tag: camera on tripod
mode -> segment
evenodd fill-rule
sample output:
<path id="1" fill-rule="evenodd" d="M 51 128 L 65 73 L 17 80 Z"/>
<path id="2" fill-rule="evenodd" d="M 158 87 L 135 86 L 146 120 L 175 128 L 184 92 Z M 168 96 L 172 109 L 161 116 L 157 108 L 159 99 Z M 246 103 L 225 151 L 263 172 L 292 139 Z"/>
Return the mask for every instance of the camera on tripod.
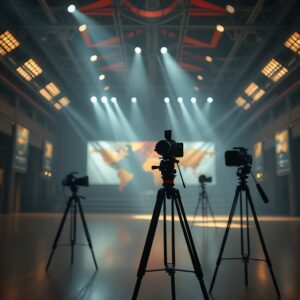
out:
<path id="1" fill-rule="evenodd" d="M 243 166 L 247 166 L 252 165 L 252 156 L 247 152 L 248 150 L 247 148 L 241 147 L 234 147 L 235 150 L 229 150 L 225 152 L 225 162 L 226 166 L 234 166 L 238 167 Z"/>
<path id="2" fill-rule="evenodd" d="M 208 183 L 212 182 L 212 177 L 208 177 L 202 174 L 203 175 L 200 175 L 198 179 L 199 179 L 199 183 Z"/>
<path id="3" fill-rule="evenodd" d="M 89 186 L 89 181 L 88 176 L 81 177 L 79 178 L 74 176 L 74 174 L 77 174 L 77 172 L 71 172 L 70 174 L 66 175 L 66 176 L 62 181 L 62 185 L 65 186 L 71 186 L 69 187 L 78 186 Z"/>
<path id="4" fill-rule="evenodd" d="M 172 139 L 172 131 L 170 130 L 165 130 L 165 140 L 161 140 L 156 144 L 155 149 L 156 152 L 161 155 L 165 158 L 172 157 L 183 157 L 184 153 L 183 152 L 183 143 L 178 143 L 173 140 Z"/>

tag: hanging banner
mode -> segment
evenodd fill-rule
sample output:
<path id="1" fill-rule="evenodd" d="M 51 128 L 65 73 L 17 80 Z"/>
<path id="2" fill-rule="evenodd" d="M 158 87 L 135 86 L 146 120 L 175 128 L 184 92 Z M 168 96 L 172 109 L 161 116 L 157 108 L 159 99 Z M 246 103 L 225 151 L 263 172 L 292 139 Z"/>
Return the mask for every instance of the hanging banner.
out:
<path id="1" fill-rule="evenodd" d="M 284 129 L 286 130 L 277 131 L 275 134 L 275 140 L 276 160 L 276 171 L 277 175 L 281 175 L 286 174 L 289 172 L 290 166 L 289 143 L 289 133 L 288 129 Z"/>
<path id="2" fill-rule="evenodd" d="M 261 142 L 256 142 L 258 143 L 254 144 L 254 169 L 256 178 L 261 180 L 263 176 L 263 143 Z"/>
<path id="3" fill-rule="evenodd" d="M 52 175 L 52 171 L 53 153 L 53 144 L 48 141 L 49 140 L 44 140 L 43 152 L 43 156 L 42 171 L 45 176 L 50 176 Z"/>
<path id="4" fill-rule="evenodd" d="M 27 170 L 27 166 L 29 147 L 29 141 L 30 131 L 26 128 L 16 124 L 15 139 L 14 153 L 13 160 L 13 167 L 21 171 L 26 172 Z"/>

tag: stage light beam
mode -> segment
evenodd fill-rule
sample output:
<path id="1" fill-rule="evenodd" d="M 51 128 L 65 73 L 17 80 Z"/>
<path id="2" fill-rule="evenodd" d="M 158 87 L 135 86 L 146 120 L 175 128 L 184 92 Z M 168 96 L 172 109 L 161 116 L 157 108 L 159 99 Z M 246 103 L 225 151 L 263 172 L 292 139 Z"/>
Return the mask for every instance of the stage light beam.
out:
<path id="1" fill-rule="evenodd" d="M 140 54 L 142 51 L 143 50 L 139 47 L 135 47 L 135 53 Z"/>
<path id="2" fill-rule="evenodd" d="M 90 99 L 91 102 L 93 103 L 97 103 L 97 97 L 96 96 L 92 96 Z"/>
<path id="3" fill-rule="evenodd" d="M 165 97 L 164 100 L 165 103 L 169 103 L 170 100 L 169 97 Z"/>
<path id="4" fill-rule="evenodd" d="M 167 53 L 168 49 L 166 47 L 162 47 L 160 50 L 161 53 L 163 54 Z"/>
<path id="5" fill-rule="evenodd" d="M 207 100 L 208 103 L 212 103 L 214 101 L 212 97 L 208 97 Z"/>
<path id="6" fill-rule="evenodd" d="M 137 102 L 137 98 L 136 97 L 132 97 L 131 100 L 132 103 L 136 103 Z"/>
<path id="7" fill-rule="evenodd" d="M 76 6 L 73 4 L 72 4 L 68 6 L 67 9 L 69 13 L 74 13 L 76 10 Z"/>

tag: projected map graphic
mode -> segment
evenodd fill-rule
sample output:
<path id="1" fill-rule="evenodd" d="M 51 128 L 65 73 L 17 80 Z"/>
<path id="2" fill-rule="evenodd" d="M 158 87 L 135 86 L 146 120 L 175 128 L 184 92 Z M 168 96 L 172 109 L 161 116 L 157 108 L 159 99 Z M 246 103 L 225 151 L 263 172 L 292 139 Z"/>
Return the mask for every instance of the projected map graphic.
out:
<path id="1" fill-rule="evenodd" d="M 87 144 L 87 173 L 91 184 L 98 185 L 118 185 L 119 190 L 122 191 L 132 184 L 138 187 L 150 187 L 161 184 L 161 173 L 157 170 L 152 170 L 151 166 L 160 164 L 159 156 L 154 150 L 156 142 L 152 141 L 127 142 L 94 141 Z M 213 177 L 213 183 L 215 183 L 215 150 L 214 143 L 206 142 L 184 142 L 184 157 L 179 158 L 181 170 L 186 184 L 191 185 L 198 185 L 198 177 L 202 174 Z M 178 184 L 179 176 L 178 170 L 176 179 Z"/>

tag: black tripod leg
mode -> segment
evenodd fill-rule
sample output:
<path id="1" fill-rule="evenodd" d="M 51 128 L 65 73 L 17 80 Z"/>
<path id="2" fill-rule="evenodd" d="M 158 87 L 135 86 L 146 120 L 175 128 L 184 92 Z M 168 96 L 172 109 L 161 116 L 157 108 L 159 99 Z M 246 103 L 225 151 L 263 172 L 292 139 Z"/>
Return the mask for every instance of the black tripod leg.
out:
<path id="1" fill-rule="evenodd" d="M 175 267 L 176 263 L 175 244 L 175 229 L 174 210 L 174 199 L 172 199 L 171 202 L 171 233 L 172 253 L 172 265 L 173 269 L 171 275 L 171 281 L 172 299 L 175 300 L 176 300 L 176 296 L 175 281 Z"/>
<path id="2" fill-rule="evenodd" d="M 57 246 L 58 241 L 62 231 L 67 215 L 72 203 L 73 199 L 73 198 L 70 197 L 66 208 L 62 219 L 57 233 L 53 244 L 51 253 L 46 266 L 46 271 L 47 271 L 49 267 L 55 250 Z"/>
<path id="3" fill-rule="evenodd" d="M 188 249 L 191 258 L 195 273 L 199 281 L 202 292 L 203 295 L 205 300 L 209 299 L 205 284 L 204 282 L 202 269 L 201 266 L 194 243 L 192 235 L 189 226 L 181 199 L 181 197 L 178 190 L 176 190 L 175 201 L 175 203 L 179 218 Z"/>
<path id="4" fill-rule="evenodd" d="M 146 270 L 147 265 L 155 234 L 163 202 L 165 198 L 165 197 L 163 189 L 160 189 L 157 194 L 157 197 L 153 213 L 145 243 L 143 251 L 138 270 L 137 275 L 137 279 L 134 290 L 132 298 L 132 300 L 137 299 L 138 293 L 140 288 L 141 282 Z"/>
<path id="5" fill-rule="evenodd" d="M 71 227 L 70 234 L 71 252 L 71 264 L 73 264 L 74 258 L 74 248 L 76 241 L 76 229 L 77 209 L 76 202 L 74 202 L 73 205 L 73 210 L 71 216 Z"/>
<path id="6" fill-rule="evenodd" d="M 213 221 L 216 227 L 217 227 L 217 226 L 214 213 L 211 206 L 208 198 L 208 194 L 206 193 L 205 197 L 207 205 L 211 215 L 212 215 Z"/>
<path id="7" fill-rule="evenodd" d="M 77 203 L 79 208 L 80 214 L 82 221 L 85 233 L 89 246 L 90 249 L 92 254 L 93 259 L 96 269 L 97 270 L 98 270 L 98 266 L 95 257 L 92 245 L 92 243 L 88 228 L 84 215 L 82 207 L 79 199 L 76 199 L 76 203 Z"/>
<path id="8" fill-rule="evenodd" d="M 198 212 L 201 199 L 199 195 L 199 197 L 198 201 L 194 214 L 193 218 L 192 227 L 194 225 L 196 216 Z"/>
<path id="9" fill-rule="evenodd" d="M 211 294 L 214 285 L 217 274 L 222 258 L 223 253 L 228 235 L 232 221 L 236 207 L 240 191 L 239 187 L 237 187 L 235 193 L 234 200 L 231 208 L 230 215 L 228 220 L 227 225 L 223 239 L 218 257 L 217 259 L 216 266 L 212 280 L 209 291 Z"/>
<path id="10" fill-rule="evenodd" d="M 251 197 L 249 189 L 247 187 L 246 191 L 246 195 L 249 202 L 254 219 L 256 227 L 259 237 L 262 247 L 265 257 L 267 263 L 272 279 L 274 285 L 276 290 L 277 296 L 279 297 L 281 296 L 279 288 L 276 280 L 275 275 L 273 271 L 272 265 L 267 249 L 262 233 L 257 217 L 253 202 Z"/>

